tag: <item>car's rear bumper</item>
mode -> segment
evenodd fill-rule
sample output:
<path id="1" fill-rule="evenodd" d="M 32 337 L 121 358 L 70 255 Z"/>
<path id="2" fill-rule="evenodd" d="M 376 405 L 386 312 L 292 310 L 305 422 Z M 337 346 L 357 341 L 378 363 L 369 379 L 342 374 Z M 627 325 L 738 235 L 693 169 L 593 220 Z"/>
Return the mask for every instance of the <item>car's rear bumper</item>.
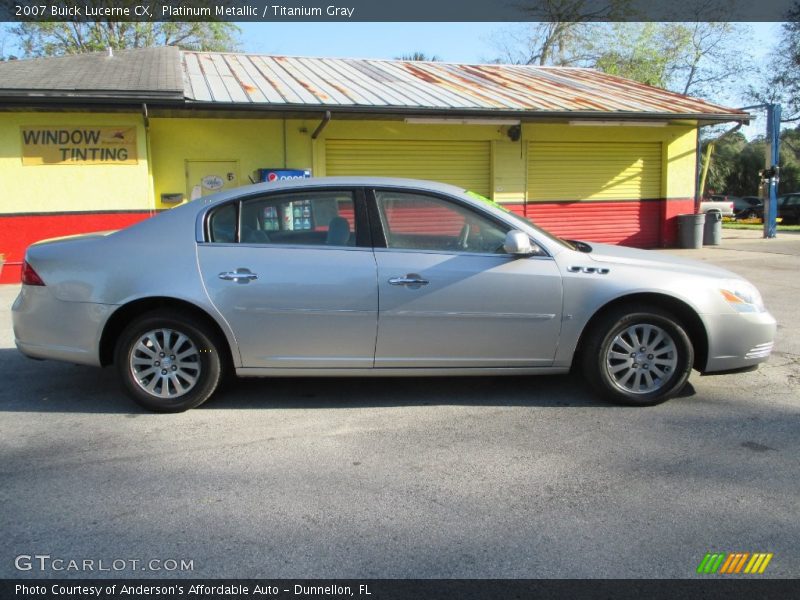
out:
<path id="1" fill-rule="evenodd" d="M 114 307 L 108 305 L 80 302 L 70 302 L 58 300 L 46 286 L 23 286 L 12 307 L 12 316 L 15 344 L 22 353 L 33 358 L 58 360 L 90 365 L 100 365 L 99 354 L 99 341 L 103 326 Z"/>
<path id="2" fill-rule="evenodd" d="M 717 372 L 747 370 L 767 360 L 772 352 L 777 323 L 770 313 L 738 313 L 718 315 L 704 315 L 709 340 L 708 357 L 705 368 L 701 372 L 711 374 Z"/>

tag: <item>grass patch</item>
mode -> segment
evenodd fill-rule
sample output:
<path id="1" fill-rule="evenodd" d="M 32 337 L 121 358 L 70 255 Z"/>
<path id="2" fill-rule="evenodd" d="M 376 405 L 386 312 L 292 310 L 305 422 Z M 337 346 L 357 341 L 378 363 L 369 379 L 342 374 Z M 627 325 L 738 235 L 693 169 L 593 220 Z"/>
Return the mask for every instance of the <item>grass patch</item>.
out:
<path id="1" fill-rule="evenodd" d="M 763 224 L 759 223 L 723 222 L 722 227 L 725 229 L 748 230 L 763 230 Z M 800 225 L 783 225 L 779 224 L 775 227 L 778 232 L 783 231 L 800 231 Z"/>

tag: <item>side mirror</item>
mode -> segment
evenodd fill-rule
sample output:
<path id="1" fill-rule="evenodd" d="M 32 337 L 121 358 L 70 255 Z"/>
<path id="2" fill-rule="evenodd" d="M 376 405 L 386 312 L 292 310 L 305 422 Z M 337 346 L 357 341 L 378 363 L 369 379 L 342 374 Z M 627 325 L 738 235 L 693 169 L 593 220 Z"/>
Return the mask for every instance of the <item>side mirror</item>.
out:
<path id="1" fill-rule="evenodd" d="M 529 236 L 523 232 L 518 230 L 512 230 L 507 233 L 504 244 L 504 249 L 507 254 L 516 255 L 532 255 L 537 249 L 535 245 L 531 243 Z"/>

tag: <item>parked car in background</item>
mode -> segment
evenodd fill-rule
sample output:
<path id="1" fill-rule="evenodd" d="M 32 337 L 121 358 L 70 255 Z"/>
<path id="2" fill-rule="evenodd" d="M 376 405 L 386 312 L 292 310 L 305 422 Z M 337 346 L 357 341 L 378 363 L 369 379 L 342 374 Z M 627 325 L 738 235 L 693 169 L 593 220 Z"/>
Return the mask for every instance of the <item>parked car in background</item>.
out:
<path id="1" fill-rule="evenodd" d="M 708 199 L 701 201 L 699 212 L 704 214 L 711 212 L 718 212 L 723 216 L 734 216 L 734 203 L 730 196 L 724 195 L 719 195 L 715 194 L 710 196 Z"/>
<path id="2" fill-rule="evenodd" d="M 781 224 L 800 224 L 800 193 L 789 193 L 778 198 L 778 209 L 777 216 L 781 218 Z"/>
<path id="3" fill-rule="evenodd" d="M 781 224 L 800 224 L 800 192 L 783 195 L 777 198 L 777 217 Z M 764 208 L 763 204 L 758 209 L 756 217 L 764 219 Z"/>
<path id="4" fill-rule="evenodd" d="M 763 214 L 763 200 L 757 196 L 745 196 L 743 197 L 736 197 L 733 199 L 734 207 L 734 217 L 738 220 L 744 220 L 758 218 Z"/>
<path id="5" fill-rule="evenodd" d="M 27 249 L 21 291 L 12 308 L 16 346 L 27 356 L 99 366 L 114 364 L 124 389 L 140 404 L 154 411 L 177 412 L 199 405 L 212 395 L 225 371 L 253 377 L 490 375 L 581 373 L 601 396 L 615 402 L 643 406 L 655 404 L 681 392 L 693 368 L 703 373 L 751 370 L 770 356 L 776 325 L 755 287 L 737 275 L 709 264 L 626 247 L 560 239 L 488 199 L 446 184 L 389 178 L 332 177 L 259 184 L 222 192 L 181 206 L 123 230 L 39 242 Z"/>

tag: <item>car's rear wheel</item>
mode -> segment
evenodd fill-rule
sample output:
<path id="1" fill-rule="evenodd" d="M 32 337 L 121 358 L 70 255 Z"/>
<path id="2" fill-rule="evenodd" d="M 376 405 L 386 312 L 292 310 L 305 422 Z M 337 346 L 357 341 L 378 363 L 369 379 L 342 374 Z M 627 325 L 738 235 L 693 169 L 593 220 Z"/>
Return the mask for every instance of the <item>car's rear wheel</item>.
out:
<path id="1" fill-rule="evenodd" d="M 681 391 L 690 375 L 694 359 L 693 347 L 689 337 L 678 319 L 668 312 L 653 308 L 641 309 L 630 307 L 621 307 L 603 316 L 591 326 L 581 357 L 585 376 L 590 385 L 605 399 L 617 403 L 640 406 L 649 406 L 663 402 Z"/>
<path id="2" fill-rule="evenodd" d="M 131 323 L 118 338 L 115 354 L 115 365 L 124 389 L 140 405 L 150 410 L 160 412 L 181 412 L 200 405 L 210 397 L 218 386 L 222 372 L 222 361 L 218 350 L 219 344 L 214 334 L 204 323 L 173 311 L 157 311 L 143 315 Z"/>

